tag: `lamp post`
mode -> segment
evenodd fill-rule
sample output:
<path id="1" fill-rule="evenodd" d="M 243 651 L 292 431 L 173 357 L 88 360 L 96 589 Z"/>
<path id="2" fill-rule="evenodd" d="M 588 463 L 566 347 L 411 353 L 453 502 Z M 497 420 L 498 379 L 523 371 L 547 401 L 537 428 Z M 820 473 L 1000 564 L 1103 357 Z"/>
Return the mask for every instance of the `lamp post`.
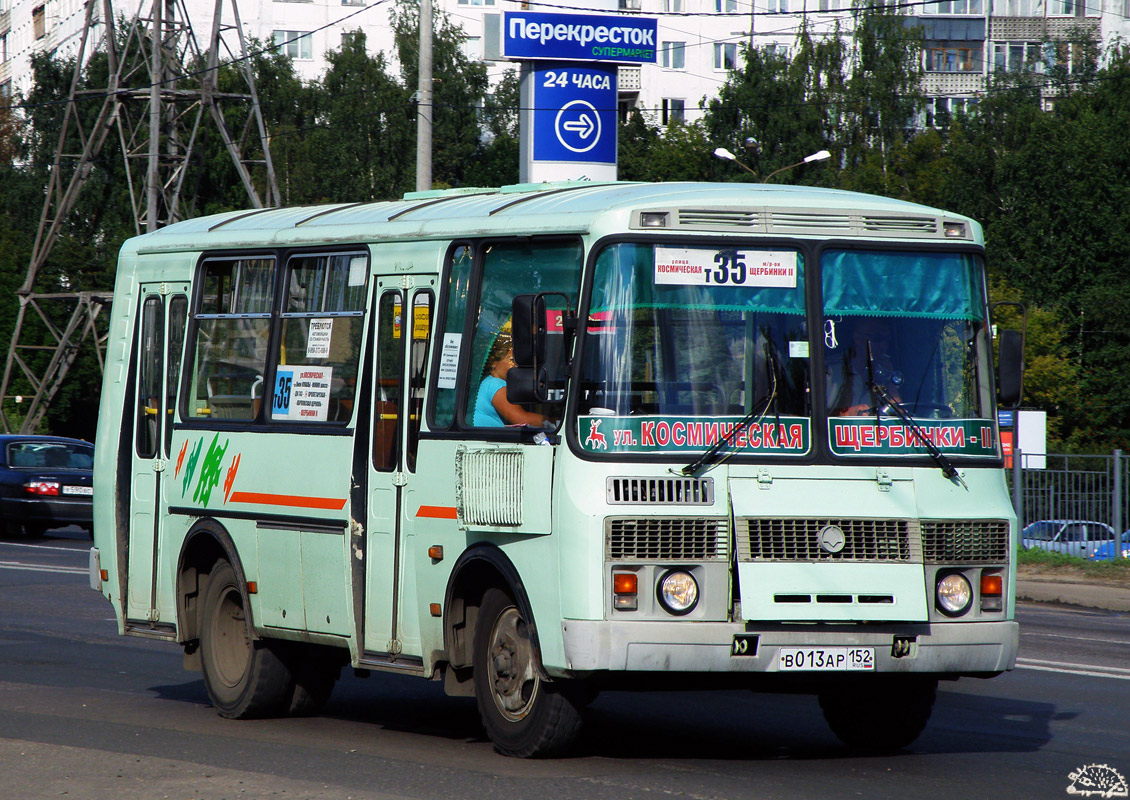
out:
<path id="1" fill-rule="evenodd" d="M 732 152 L 727 149 L 722 147 L 718 147 L 713 151 L 713 155 L 719 159 L 731 161 L 737 164 L 743 169 L 753 175 L 756 180 L 757 177 L 756 173 L 742 162 L 738 160 L 736 156 Z"/>
<path id="2" fill-rule="evenodd" d="M 817 152 L 805 157 L 802 161 L 780 168 L 771 173 L 765 178 L 766 184 L 776 175 L 782 172 L 807 163 L 828 160 L 831 156 L 830 152 L 826 150 L 821 150 Z"/>

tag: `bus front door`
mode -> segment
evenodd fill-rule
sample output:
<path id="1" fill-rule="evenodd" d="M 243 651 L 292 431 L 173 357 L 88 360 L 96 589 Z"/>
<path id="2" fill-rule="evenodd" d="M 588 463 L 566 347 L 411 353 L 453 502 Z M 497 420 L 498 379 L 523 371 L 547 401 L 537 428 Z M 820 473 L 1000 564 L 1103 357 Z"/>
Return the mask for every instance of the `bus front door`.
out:
<path id="1" fill-rule="evenodd" d="M 136 366 L 131 457 L 130 518 L 131 538 L 128 553 L 126 619 L 133 624 L 154 625 L 161 622 L 171 623 L 174 617 L 172 608 L 160 609 L 158 594 L 162 477 L 169 462 L 169 452 L 187 313 L 187 285 L 175 286 L 165 283 L 141 284 L 135 338 Z"/>

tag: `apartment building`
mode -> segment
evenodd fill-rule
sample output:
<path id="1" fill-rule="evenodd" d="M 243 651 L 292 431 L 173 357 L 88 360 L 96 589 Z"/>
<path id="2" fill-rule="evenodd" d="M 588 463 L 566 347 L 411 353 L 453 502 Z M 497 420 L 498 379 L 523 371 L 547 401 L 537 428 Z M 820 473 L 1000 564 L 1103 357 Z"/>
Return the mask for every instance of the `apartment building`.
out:
<path id="1" fill-rule="evenodd" d="M 837 26 L 850 33 L 852 0 L 732 0 L 573 0 L 564 7 L 584 6 L 600 13 L 655 15 L 658 19 L 658 63 L 620 68 L 620 110 L 639 108 L 659 123 L 700 117 L 702 100 L 713 97 L 739 59 L 743 43 L 789 51 L 805 17 L 816 36 L 828 35 Z M 1105 42 L 1130 39 L 1130 0 L 935 0 L 931 2 L 899 2 L 911 22 L 922 26 L 926 35 L 924 88 L 929 100 L 923 119 L 928 125 L 939 112 L 953 112 L 976 102 L 994 70 L 1042 69 L 1055 58 L 1070 65 L 1077 58 L 1068 42 L 1081 30 Z M 371 51 L 393 52 L 390 16 L 393 0 L 223 0 L 224 24 L 234 27 L 236 3 L 243 32 L 262 43 L 275 43 L 294 59 L 295 68 L 304 79 L 315 79 L 326 69 L 326 53 L 339 47 L 345 33 L 363 30 Z M 45 50 L 66 58 L 77 52 L 85 11 L 84 0 L 0 0 L 0 94 L 29 89 L 31 55 Z M 465 29 L 468 56 L 482 58 L 485 16 L 520 7 L 516 0 L 435 0 L 435 5 Z M 213 22 L 215 0 L 183 0 L 200 46 L 206 46 Z M 114 12 L 126 17 L 151 14 L 152 0 L 114 0 Z M 489 72 L 497 78 L 509 65 L 492 61 Z M 94 10 L 95 25 L 101 25 L 101 2 Z M 550 5 L 537 5 L 539 11 L 552 11 Z"/>

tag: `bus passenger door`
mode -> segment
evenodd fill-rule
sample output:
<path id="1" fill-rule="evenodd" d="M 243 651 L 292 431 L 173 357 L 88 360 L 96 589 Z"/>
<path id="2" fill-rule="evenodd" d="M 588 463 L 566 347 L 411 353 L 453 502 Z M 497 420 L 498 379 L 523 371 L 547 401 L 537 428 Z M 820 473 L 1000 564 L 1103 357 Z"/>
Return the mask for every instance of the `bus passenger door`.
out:
<path id="1" fill-rule="evenodd" d="M 434 298 L 434 278 L 414 277 L 417 288 L 401 290 L 402 277 L 376 279 L 376 315 L 372 371 L 371 447 L 369 451 L 365 567 L 364 650 L 378 659 L 391 659 L 404 653 L 418 657 L 420 632 L 412 558 L 412 531 L 405 519 L 413 512 L 416 447 L 423 413 L 424 385 Z"/>
<path id="2" fill-rule="evenodd" d="M 401 488 L 405 480 L 402 449 L 405 346 L 404 292 L 397 277 L 376 278 L 375 304 L 376 318 L 374 344 L 372 349 L 373 367 L 371 445 L 368 469 L 368 487 L 365 554 L 365 586 L 364 649 L 371 653 L 395 655 L 400 651 L 395 629 L 400 549 L 400 518 Z"/>
<path id="3" fill-rule="evenodd" d="M 136 364 L 132 441 L 130 503 L 130 539 L 127 574 L 127 620 L 146 623 L 173 622 L 172 608 L 158 611 L 158 580 L 159 538 L 162 516 L 161 481 L 168 464 L 187 312 L 187 287 L 161 284 L 142 284 L 135 342 Z"/>

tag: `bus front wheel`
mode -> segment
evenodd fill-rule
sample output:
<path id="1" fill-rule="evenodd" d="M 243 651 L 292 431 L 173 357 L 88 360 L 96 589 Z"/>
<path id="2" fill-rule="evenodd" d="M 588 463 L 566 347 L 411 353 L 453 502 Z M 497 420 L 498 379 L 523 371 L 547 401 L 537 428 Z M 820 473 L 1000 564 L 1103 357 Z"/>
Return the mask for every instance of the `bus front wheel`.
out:
<path id="1" fill-rule="evenodd" d="M 899 676 L 885 679 L 875 677 L 863 682 L 846 684 L 819 695 L 819 703 L 826 721 L 834 734 L 852 749 L 869 752 L 891 752 L 907 747 L 922 733 L 932 713 L 938 683 L 937 679 L 908 676 Z"/>
<path id="2" fill-rule="evenodd" d="M 225 561 L 220 561 L 213 569 L 206 588 L 200 634 L 200 647 L 205 685 L 211 702 L 221 716 L 236 719 L 270 716 L 287 711 L 294 689 L 293 677 L 287 667 L 267 642 L 256 642 L 249 638 L 243 597 L 233 568 Z"/>
<path id="3" fill-rule="evenodd" d="M 520 757 L 552 756 L 563 751 L 575 740 L 581 726 L 580 705 L 567 682 L 549 682 L 542 679 L 536 661 L 537 655 L 530 636 L 528 623 L 510 596 L 498 589 L 490 589 L 484 594 L 476 625 L 473 656 L 475 692 L 480 713 L 486 732 L 500 754 Z"/>

